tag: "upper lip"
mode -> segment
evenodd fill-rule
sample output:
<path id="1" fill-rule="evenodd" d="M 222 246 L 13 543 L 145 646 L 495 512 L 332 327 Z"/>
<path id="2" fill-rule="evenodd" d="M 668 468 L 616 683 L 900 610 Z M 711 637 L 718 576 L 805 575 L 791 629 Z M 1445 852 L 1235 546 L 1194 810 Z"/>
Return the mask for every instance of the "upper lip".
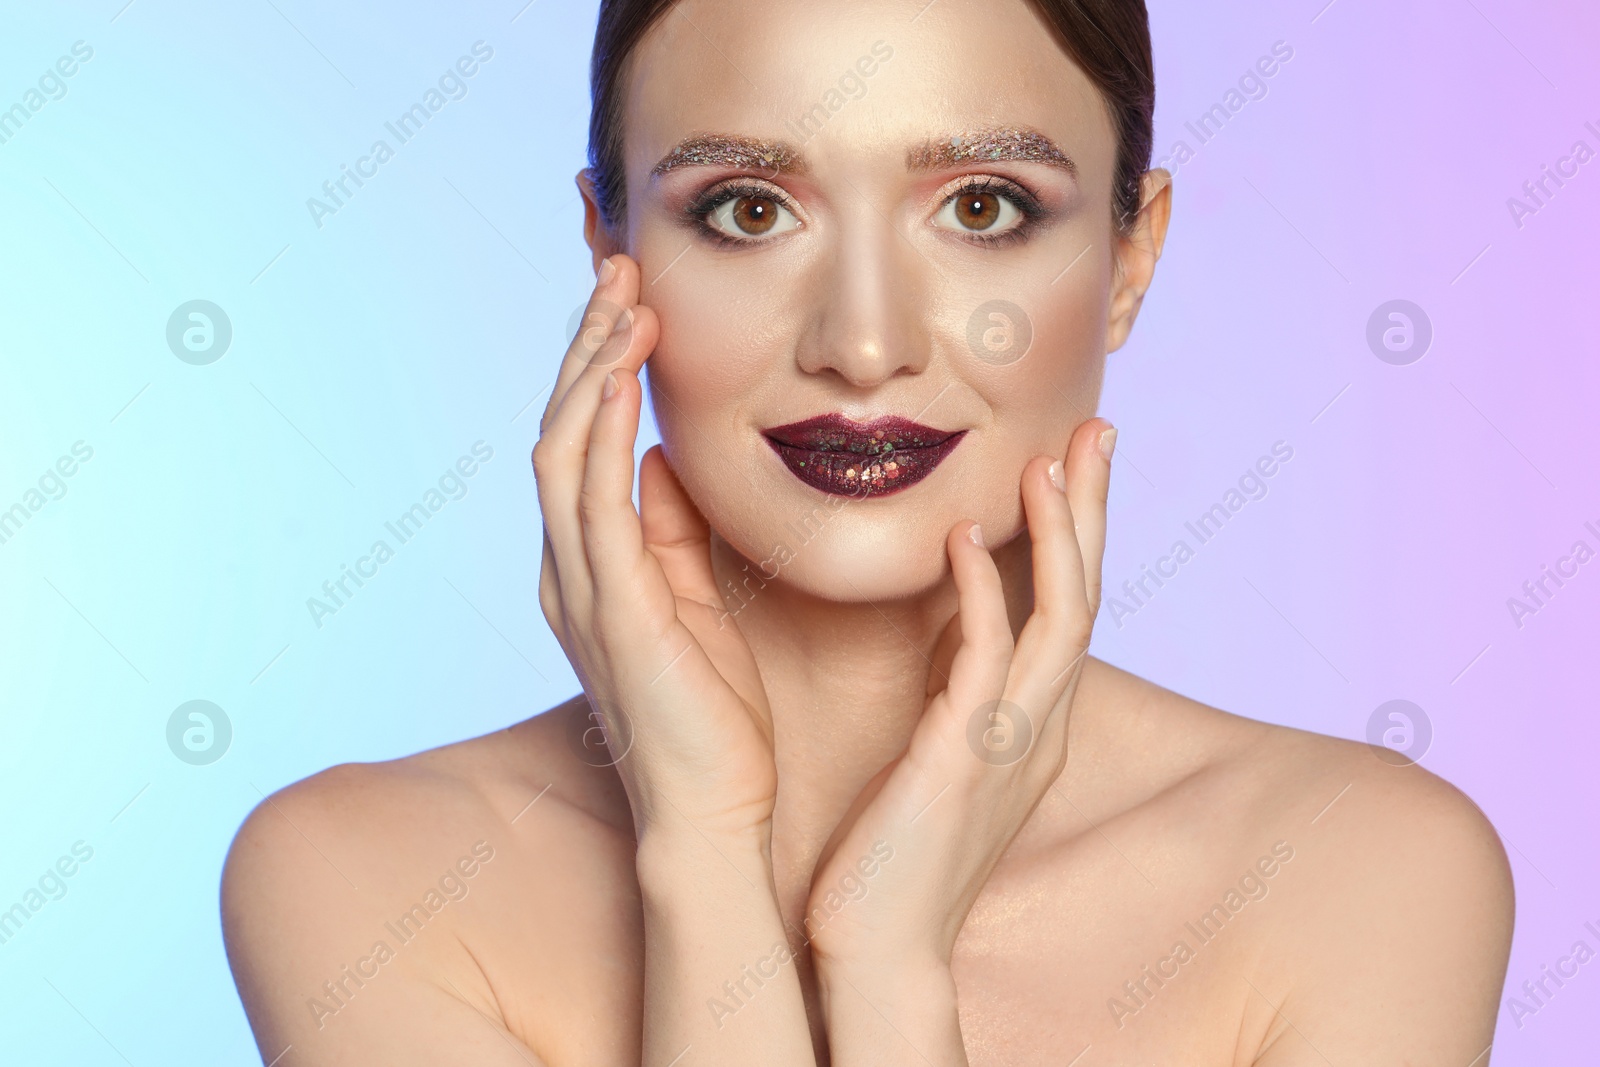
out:
<path id="1" fill-rule="evenodd" d="M 779 443 L 806 450 L 876 454 L 883 451 L 933 447 L 942 444 L 962 431 L 942 430 L 896 415 L 883 415 L 866 422 L 858 422 L 838 413 L 829 413 L 766 429 L 762 433 Z"/>

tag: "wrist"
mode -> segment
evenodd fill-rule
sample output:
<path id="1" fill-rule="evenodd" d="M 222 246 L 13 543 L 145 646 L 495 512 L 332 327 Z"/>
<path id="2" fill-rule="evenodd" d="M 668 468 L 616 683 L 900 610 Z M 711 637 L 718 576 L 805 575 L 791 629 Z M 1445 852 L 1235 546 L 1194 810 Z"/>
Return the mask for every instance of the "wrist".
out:
<path id="1" fill-rule="evenodd" d="M 893 953 L 876 953 L 842 959 L 813 951 L 813 957 L 820 986 L 825 992 L 849 991 L 850 987 L 883 989 L 893 987 L 896 1000 L 928 1002 L 937 1005 L 955 1002 L 956 989 L 950 964 L 935 953 L 905 951 Z"/>
<path id="2" fill-rule="evenodd" d="M 624 776 L 623 781 L 633 819 L 636 839 L 642 848 L 647 842 L 660 842 L 669 849 L 697 842 L 746 851 L 753 846 L 766 850 L 770 844 L 773 809 L 772 802 L 724 799 L 700 796 L 682 783 L 641 782 Z"/>
<path id="3" fill-rule="evenodd" d="M 830 1042 L 841 1050 L 875 1050 L 870 1057 L 857 1055 L 834 1059 L 837 1067 L 855 1067 L 857 1063 L 935 1065 L 965 1065 L 956 985 L 949 964 L 925 956 L 919 959 L 905 958 L 852 963 L 817 961 L 818 987 Z M 907 1054 L 899 1058 L 884 1054 L 886 1050 Z"/>
<path id="4" fill-rule="evenodd" d="M 641 891 L 647 896 L 669 895 L 681 888 L 691 888 L 723 875 L 742 885 L 747 882 L 771 892 L 773 885 L 770 854 L 770 823 L 739 830 L 704 830 L 680 822 L 671 824 L 649 824 L 639 828 L 635 865 Z"/>
<path id="5" fill-rule="evenodd" d="M 924 929 L 864 929 L 861 924 L 850 923 L 849 909 L 845 908 L 831 920 L 814 927 L 808 926 L 811 951 L 820 973 L 831 972 L 854 980 L 859 975 L 871 981 L 881 977 L 902 977 L 934 987 L 948 980 L 954 937 L 946 938 Z"/>

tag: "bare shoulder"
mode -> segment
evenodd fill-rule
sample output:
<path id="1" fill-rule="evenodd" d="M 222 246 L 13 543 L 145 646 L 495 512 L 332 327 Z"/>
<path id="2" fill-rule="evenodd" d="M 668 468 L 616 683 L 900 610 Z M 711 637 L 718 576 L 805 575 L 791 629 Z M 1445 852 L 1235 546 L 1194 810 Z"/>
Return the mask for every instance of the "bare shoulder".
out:
<path id="1" fill-rule="evenodd" d="M 1262 1021 L 1260 1064 L 1274 1067 L 1325 1062 L 1470 1062 L 1489 1045 L 1509 951 L 1514 909 L 1511 871 L 1499 835 L 1476 803 L 1452 783 L 1386 749 L 1229 714 L 1108 667 L 1101 684 L 1132 712 L 1130 743 L 1157 752 L 1159 795 L 1181 799 L 1161 809 L 1209 854 L 1232 857 L 1235 885 L 1209 887 L 1253 908 L 1257 954 L 1241 972 L 1247 1017 Z M 1274 859 L 1245 884 L 1237 876 L 1248 856 L 1271 847 Z"/>
<path id="2" fill-rule="evenodd" d="M 535 1029 L 497 996 L 493 975 L 508 947 L 543 949 L 545 960 L 559 959 L 546 918 L 563 915 L 588 891 L 584 876 L 608 850 L 625 849 L 632 828 L 613 773 L 584 764 L 569 745 L 574 717 L 588 713 L 581 697 L 507 729 L 393 761 L 337 765 L 267 796 L 244 821 L 230 849 L 220 885 L 223 929 L 229 960 L 253 1028 L 267 1060 L 292 1042 L 305 1062 L 337 1062 L 357 1045 L 369 1051 L 396 1045 L 389 1063 L 425 1051 L 417 1026 L 475 1027 L 499 1048 L 482 1061 L 496 1064 L 509 1047 L 503 1040 Z M 505 1032 L 495 1035 L 471 1015 L 484 1016 Z"/>
<path id="3" fill-rule="evenodd" d="M 1476 1062 L 1491 1044 L 1508 960 L 1514 916 L 1513 878 L 1500 837 L 1479 807 L 1455 785 L 1386 749 L 1274 727 L 1257 756 L 1276 794 L 1294 797 L 1283 821 L 1299 829 L 1298 882 L 1288 885 L 1274 939 L 1285 956 L 1259 967 L 1251 999 L 1271 1014 L 1258 1063 L 1275 1067 L 1335 1061 L 1371 1063 Z"/>
<path id="4" fill-rule="evenodd" d="M 1214 821 L 1224 808 L 1233 812 L 1227 821 L 1240 828 L 1300 827 L 1297 837 L 1311 842 L 1354 876 L 1376 869 L 1390 871 L 1407 864 L 1479 875 L 1464 891 L 1475 892 L 1486 885 L 1510 890 L 1508 868 L 1499 837 L 1483 812 L 1463 791 L 1441 777 L 1391 751 L 1363 743 L 1248 718 L 1215 708 L 1099 661 L 1094 661 L 1096 695 L 1115 706 L 1117 738 L 1109 747 L 1121 764 L 1133 763 L 1153 794 L 1199 791 L 1217 806 L 1202 816 Z"/>

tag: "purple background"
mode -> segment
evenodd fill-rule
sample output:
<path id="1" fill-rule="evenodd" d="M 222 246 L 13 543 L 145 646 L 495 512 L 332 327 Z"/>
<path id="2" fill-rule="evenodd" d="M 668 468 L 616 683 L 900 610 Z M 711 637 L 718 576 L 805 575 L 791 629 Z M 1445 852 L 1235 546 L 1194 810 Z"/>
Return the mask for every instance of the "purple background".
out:
<path id="1" fill-rule="evenodd" d="M 1277 439 L 1296 451 L 1269 481 L 1270 495 L 1248 504 L 1120 629 L 1102 611 L 1098 655 L 1227 711 L 1346 737 L 1366 737 L 1369 715 L 1392 698 L 1420 705 L 1433 734 L 1421 763 L 1472 795 L 1501 833 L 1514 870 L 1518 909 L 1507 995 L 1583 940 L 1600 952 L 1597 877 L 1596 681 L 1600 679 L 1600 556 L 1518 622 L 1507 604 L 1581 540 L 1600 553 L 1600 430 L 1594 308 L 1600 209 L 1600 158 L 1592 159 L 1519 225 L 1507 200 L 1538 206 L 1521 188 L 1583 141 L 1600 153 L 1600 103 L 1594 59 L 1600 16 L 1592 5 L 1445 0 L 1401 5 L 1319 0 L 1316 4 L 1151 5 L 1158 73 L 1157 158 L 1182 139 L 1197 153 L 1176 170 L 1174 218 L 1166 253 L 1130 344 L 1111 358 L 1102 412 L 1121 426 L 1106 594 L 1168 548 Z M 1600 1007 L 1600 963 L 1592 962 L 1518 1026 L 1504 997 L 1492 1060 L 1498 1065 L 1592 1062 Z M 1365 340 L 1369 316 L 1394 298 L 1419 304 L 1432 324 L 1432 347 L 1409 366 L 1380 361 Z M 1202 147 L 1188 128 L 1280 39 L 1295 55 Z"/>

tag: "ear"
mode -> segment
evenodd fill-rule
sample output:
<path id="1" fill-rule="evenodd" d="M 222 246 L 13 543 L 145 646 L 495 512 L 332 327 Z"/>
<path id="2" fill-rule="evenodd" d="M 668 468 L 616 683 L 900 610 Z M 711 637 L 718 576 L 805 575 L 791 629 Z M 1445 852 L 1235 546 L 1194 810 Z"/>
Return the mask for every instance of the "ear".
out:
<path id="1" fill-rule="evenodd" d="M 1117 239 L 1117 273 L 1111 297 L 1107 330 L 1106 352 L 1114 352 L 1126 342 L 1153 277 L 1156 264 L 1162 252 L 1171 210 L 1171 173 L 1157 167 L 1147 172 L 1141 182 L 1141 206 L 1130 233 Z"/>
<path id="2" fill-rule="evenodd" d="M 622 250 L 603 221 L 599 206 L 594 173 L 591 168 L 584 168 L 576 174 L 576 183 L 585 205 L 584 238 L 592 253 L 592 268 L 598 274 L 600 262 L 613 254 Z"/>

